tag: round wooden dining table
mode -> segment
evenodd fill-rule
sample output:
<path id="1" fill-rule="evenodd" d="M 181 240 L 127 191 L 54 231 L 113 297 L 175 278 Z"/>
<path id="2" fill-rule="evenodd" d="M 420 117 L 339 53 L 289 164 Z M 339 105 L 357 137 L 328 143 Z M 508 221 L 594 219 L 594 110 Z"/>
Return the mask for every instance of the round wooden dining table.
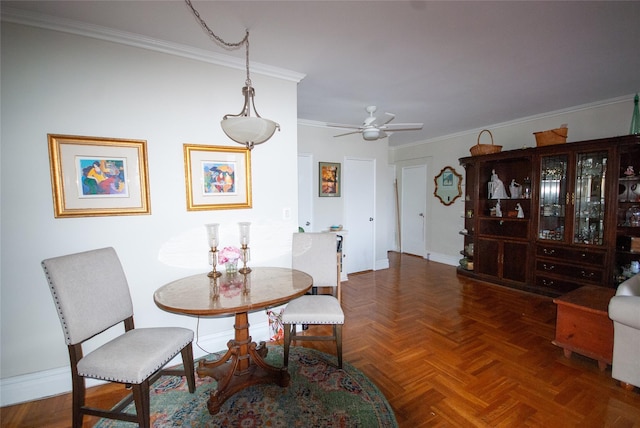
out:
<path id="1" fill-rule="evenodd" d="M 224 402 L 235 393 L 251 385 L 263 383 L 275 383 L 282 387 L 289 386 L 290 376 L 286 368 L 273 367 L 264 360 L 268 352 L 265 341 L 255 344 L 249 334 L 248 313 L 283 304 L 306 293 L 311 289 L 313 282 L 312 277 L 304 272 L 288 268 L 270 267 L 254 267 L 249 274 L 236 273 L 213 278 L 206 273 L 195 275 L 176 280 L 161 287 L 154 292 L 154 301 L 159 308 L 177 314 L 208 317 L 235 316 L 235 337 L 227 343 L 228 349 L 224 356 L 214 360 L 200 360 L 196 371 L 200 379 L 208 375 L 217 381 L 217 387 L 211 394 L 207 403 L 210 414 L 217 414 Z"/>

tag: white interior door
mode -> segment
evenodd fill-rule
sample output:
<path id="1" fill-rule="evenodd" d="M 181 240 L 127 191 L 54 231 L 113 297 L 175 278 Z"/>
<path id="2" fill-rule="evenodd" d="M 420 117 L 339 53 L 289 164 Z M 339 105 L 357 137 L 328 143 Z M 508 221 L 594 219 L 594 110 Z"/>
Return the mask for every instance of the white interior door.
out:
<path id="1" fill-rule="evenodd" d="M 313 158 L 311 154 L 298 154 L 298 225 L 303 228 L 306 232 L 313 232 Z"/>
<path id="2" fill-rule="evenodd" d="M 402 184 L 401 235 L 401 252 L 407 253 L 424 257 L 425 249 L 426 205 L 426 191 L 427 169 L 426 165 L 420 165 L 416 166 L 402 167 Z"/>
<path id="3" fill-rule="evenodd" d="M 375 191 L 376 187 L 375 174 L 375 160 L 369 159 L 346 158 L 344 163 L 343 174 L 343 181 L 345 216 L 345 227 L 347 231 L 345 238 L 345 255 L 343 268 L 349 273 L 374 269 L 375 259 Z"/>

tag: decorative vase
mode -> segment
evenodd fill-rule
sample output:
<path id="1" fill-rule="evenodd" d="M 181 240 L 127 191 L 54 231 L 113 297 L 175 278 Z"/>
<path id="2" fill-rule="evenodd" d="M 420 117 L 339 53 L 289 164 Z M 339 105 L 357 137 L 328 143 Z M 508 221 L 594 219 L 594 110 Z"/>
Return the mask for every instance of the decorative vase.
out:
<path id="1" fill-rule="evenodd" d="M 238 264 L 238 260 L 235 260 L 225 263 L 225 268 L 226 274 L 233 274 L 237 273 L 238 269 L 237 264 Z"/>

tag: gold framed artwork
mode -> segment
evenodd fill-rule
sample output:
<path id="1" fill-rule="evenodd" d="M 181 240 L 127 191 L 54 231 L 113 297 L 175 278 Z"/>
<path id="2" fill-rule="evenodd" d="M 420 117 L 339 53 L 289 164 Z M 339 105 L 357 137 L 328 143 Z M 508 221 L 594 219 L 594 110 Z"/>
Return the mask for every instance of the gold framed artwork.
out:
<path id="1" fill-rule="evenodd" d="M 341 164 L 339 163 L 319 162 L 319 197 L 341 197 Z"/>
<path id="2" fill-rule="evenodd" d="M 139 140 L 48 134 L 48 146 L 55 218 L 130 215 L 139 215 L 150 214 L 150 199 L 148 187 L 148 175 L 146 141 Z"/>
<path id="3" fill-rule="evenodd" d="M 194 145 L 184 144 L 185 180 L 186 184 L 187 210 L 191 211 L 225 209 L 243 209 L 252 207 L 251 168 L 250 150 L 238 147 Z"/>

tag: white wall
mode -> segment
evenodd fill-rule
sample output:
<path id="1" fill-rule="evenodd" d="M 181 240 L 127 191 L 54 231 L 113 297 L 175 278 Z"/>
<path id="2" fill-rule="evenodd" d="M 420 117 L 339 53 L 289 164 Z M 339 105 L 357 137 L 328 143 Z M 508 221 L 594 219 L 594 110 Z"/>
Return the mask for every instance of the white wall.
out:
<path id="1" fill-rule="evenodd" d="M 433 178 L 445 166 L 451 166 L 464 177 L 465 171 L 458 163 L 458 158 L 470 156 L 469 148 L 476 144 L 481 128 L 462 133 L 392 150 L 391 161 L 397 166 L 399 186 L 401 186 L 401 167 L 426 163 L 430 177 L 427 181 L 427 213 L 426 252 L 431 254 L 431 260 L 455 265 L 460 258 L 459 252 L 463 245 L 463 238 L 457 232 L 463 228 L 462 216 L 464 209 L 463 199 L 457 199 L 454 204 L 448 206 L 442 205 L 433 195 L 435 188 Z M 633 106 L 633 94 L 622 98 L 546 114 L 502 124 L 490 125 L 486 127 L 492 132 L 495 145 L 503 145 L 503 151 L 535 146 L 535 138 L 531 133 L 556 128 L 565 123 L 569 126 L 568 143 L 578 141 L 624 135 L 628 134 Z M 490 143 L 489 134 L 483 133 L 481 143 Z M 463 179 L 463 196 L 465 183 Z"/>
<path id="2" fill-rule="evenodd" d="M 156 307 L 152 299 L 154 290 L 165 283 L 184 276 L 208 270 L 205 223 L 220 222 L 222 244 L 238 244 L 238 221 L 252 221 L 252 265 L 290 266 L 290 236 L 297 228 L 297 108 L 296 81 L 252 73 L 252 80 L 257 92 L 256 102 L 261 114 L 280 123 L 282 131 L 252 151 L 253 209 L 186 212 L 183 143 L 239 147 L 224 135 L 218 123 L 225 113 L 237 113 L 243 105 L 241 90 L 245 80 L 244 71 L 165 53 L 77 35 L 2 22 L 1 81 L 2 88 L 1 159 L 1 359 L 2 405 L 68 390 L 68 355 L 57 314 L 39 262 L 44 258 L 106 246 L 114 246 L 121 259 L 130 284 L 137 326 L 178 325 L 196 330 L 198 319 L 166 313 Z M 147 140 L 151 215 L 54 219 L 47 147 L 47 133 Z M 198 331 L 201 341 L 208 338 L 220 350 L 232 335 L 232 318 L 201 320 Z M 266 339 L 266 319 L 263 310 L 250 315 L 251 323 L 263 329 L 252 330 L 253 339 Z M 282 219 L 285 207 L 291 210 L 291 219 Z M 196 356 L 205 353 L 196 347 Z M 278 182 L 271 179 L 277 171 Z"/>
<path id="3" fill-rule="evenodd" d="M 317 232 L 328 229 L 330 225 L 345 224 L 344 219 L 345 208 L 344 203 L 344 197 L 336 198 L 318 197 L 318 162 L 334 162 L 344 164 L 345 158 L 351 157 L 363 159 L 376 159 L 376 184 L 375 259 L 375 269 L 388 268 L 388 260 L 387 251 L 394 249 L 395 229 L 394 205 L 393 186 L 393 177 L 390 173 L 388 157 L 388 144 L 386 139 L 371 141 L 366 141 L 358 134 L 337 138 L 333 137 L 338 133 L 335 129 L 311 125 L 300 122 L 298 128 L 298 153 L 308 153 L 313 155 L 313 170 L 314 190 L 313 207 L 314 227 L 313 231 Z M 349 247 L 348 234 L 345 238 L 345 251 Z"/>

